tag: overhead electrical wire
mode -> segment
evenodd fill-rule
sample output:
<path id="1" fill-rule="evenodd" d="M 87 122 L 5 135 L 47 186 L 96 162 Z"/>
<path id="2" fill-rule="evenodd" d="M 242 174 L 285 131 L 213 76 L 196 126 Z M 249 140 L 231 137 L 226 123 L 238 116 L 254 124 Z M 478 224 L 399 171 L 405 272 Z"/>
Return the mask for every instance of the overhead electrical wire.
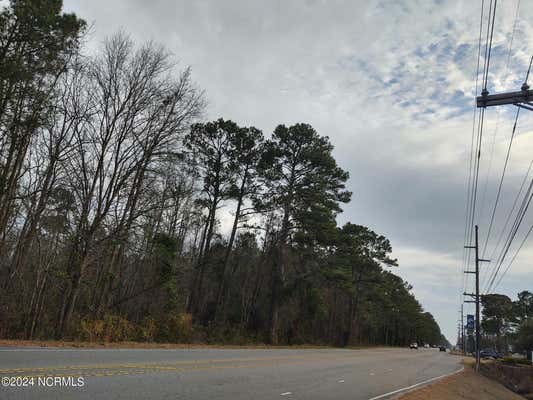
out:
<path id="1" fill-rule="evenodd" d="M 481 153 L 481 149 L 483 134 L 485 107 L 481 111 L 478 121 L 478 134 L 476 146 L 474 170 L 474 178 L 473 182 L 471 206 L 472 208 L 470 220 L 470 229 L 467 241 L 471 242 L 474 226 L 474 222 L 476 214 L 476 209 L 478 185 Z M 485 48 L 485 56 L 483 72 L 483 92 L 487 92 L 487 80 L 490 62 L 490 57 L 491 53 L 497 0 L 490 0 L 489 7 L 487 30 Z"/>
<path id="2" fill-rule="evenodd" d="M 495 201 L 490 220 L 489 226 L 483 248 L 482 253 L 482 259 L 485 253 L 490 236 L 496 212 L 500 198 L 501 192 L 502 187 L 506 172 L 513 140 L 515 136 L 516 128 L 520 110 L 518 107 L 516 114 L 511 135 L 506 155 L 503 169 L 498 187 L 497 193 Z"/>
<path id="3" fill-rule="evenodd" d="M 469 204 L 467 204 L 469 212 L 467 216 L 466 227 L 467 232 L 466 237 L 466 248 L 467 246 L 465 272 L 469 272 L 470 268 L 471 252 L 470 243 L 471 245 L 476 215 L 476 209 L 478 190 L 479 175 L 484 122 L 485 111 L 484 107 L 478 115 L 477 124 L 477 137 L 475 141 L 475 151 L 473 147 L 475 132 L 476 118 L 476 110 L 474 110 L 474 116 L 470 167 L 473 167 L 469 174 Z M 487 79 L 490 62 L 490 58 L 493 35 L 496 6 L 496 0 L 490 0 L 488 12 L 488 19 L 485 45 L 482 84 L 483 92 L 486 92 Z M 479 64 L 481 49 L 481 43 L 483 32 L 484 1 L 482 0 L 478 49 L 478 70 L 476 73 L 476 96 L 478 91 Z M 467 275 L 464 279 L 464 285 L 463 289 L 467 289 L 468 281 Z"/>
<path id="4" fill-rule="evenodd" d="M 490 7 L 489 10 L 489 24 L 491 25 L 490 32 L 490 40 L 488 43 L 488 55 L 486 52 L 486 62 L 484 72 L 484 89 L 485 91 L 487 87 L 488 75 L 490 63 L 491 54 L 493 37 L 495 21 L 495 17 L 497 2 L 497 0 L 494 0 L 494 6 L 492 12 L 492 19 L 490 19 Z M 487 38 L 488 36 L 488 29 L 487 31 Z M 491 6 L 492 4 L 492 0 L 491 1 Z M 487 51 L 487 46 L 486 49 Z"/>
<path id="5" fill-rule="evenodd" d="M 507 152 L 495 200 L 488 229 L 482 252 L 482 258 L 484 258 L 487 246 L 489 241 L 496 212 L 500 198 L 503 183 L 505 176 L 511 149 L 515 133 L 518 118 L 520 111 L 518 107 Z M 509 68 L 512 50 L 520 8 L 520 0 L 518 0 L 516 5 L 515 16 L 511 33 L 504 74 L 506 77 Z M 492 160 L 494 152 L 494 145 L 496 136 L 498 129 L 500 117 L 500 108 L 498 108 L 497 123 L 495 130 L 488 170 L 485 185 L 485 190 L 486 190 L 488 179 L 491 169 Z M 526 76 L 526 82 L 527 80 L 527 74 Z"/>
<path id="6" fill-rule="evenodd" d="M 474 97 L 473 118 L 470 151 L 469 171 L 468 175 L 467 194 L 465 226 L 464 235 L 463 260 L 463 267 L 460 271 L 460 273 L 463 277 L 463 287 L 460 295 L 464 292 L 467 285 L 468 274 L 463 272 L 469 268 L 470 250 L 465 247 L 470 243 L 471 237 L 471 219 L 473 219 L 472 212 L 472 196 L 473 166 L 475 159 L 474 145 L 476 129 L 476 123 L 477 109 Z M 479 36 L 478 43 L 477 62 L 475 78 L 475 94 L 477 94 L 478 90 L 481 54 L 481 50 L 485 1 L 482 0 L 479 27 Z"/>
<path id="7" fill-rule="evenodd" d="M 503 227 L 500 232 L 497 243 L 492 252 L 489 259 L 494 259 L 496 251 L 499 247 L 504 234 L 507 227 L 513 214 L 521 194 L 525 186 L 525 184 L 529 176 L 531 170 L 533 166 L 533 159 L 532 159 L 521 183 L 520 188 L 515 198 L 511 209 L 508 214 L 505 222 Z M 488 288 L 488 281 L 487 285 L 483 284 L 485 293 Z"/>
<path id="8" fill-rule="evenodd" d="M 506 241 L 498 258 L 497 264 L 493 274 L 491 276 L 488 287 L 487 292 L 488 293 L 492 290 L 494 282 L 499 272 L 507 254 L 515 238 L 519 228 L 522 222 L 531 202 L 533 195 L 532 189 L 533 187 L 533 179 L 532 179 L 524 197 L 510 232 L 509 233 Z"/>
<path id="9" fill-rule="evenodd" d="M 533 186 L 533 178 L 523 199 L 520 207 L 518 211 L 513 224 L 498 258 L 485 287 L 485 292 L 488 293 L 492 289 L 498 274 L 509 250 L 516 236 L 516 235 L 531 201 L 533 194 L 531 190 Z M 518 199 L 523 189 L 523 186 L 529 174 L 531 167 L 531 163 L 527 172 L 518 194 L 504 226 L 502 233 L 503 233 L 514 210 Z M 528 78 L 530 73 L 533 61 L 533 57 L 532 55 L 526 74 L 524 84 L 527 85 Z M 513 127 L 511 141 L 515 134 L 520 108 L 517 111 Z M 501 240 L 501 234 L 499 239 L 495 249 L 498 247 Z M 492 223 L 493 216 L 490 223 Z"/>
<path id="10" fill-rule="evenodd" d="M 510 268 L 514 262 L 518 254 L 527 240 L 533 229 L 533 224 L 532 224 L 525 236 L 520 245 L 513 256 L 508 265 L 498 280 L 493 289 L 496 290 L 503 279 L 503 278 Z"/>
<path id="11" fill-rule="evenodd" d="M 466 264 L 464 270 L 465 274 L 463 292 L 463 304 L 468 282 L 467 276 L 470 271 L 471 249 L 471 245 L 474 228 L 474 223 L 476 219 L 476 207 L 480 164 L 484 122 L 485 110 L 484 107 L 478 115 L 477 124 L 477 137 L 475 141 L 475 151 L 474 148 L 474 141 L 476 121 L 476 104 L 474 104 L 474 113 L 472 134 L 471 147 L 471 153 L 469 177 L 469 183 L 467 199 L 467 208 L 466 233 L 465 248 L 467 248 L 466 255 Z M 485 48 L 483 72 L 483 89 L 482 93 L 486 93 L 487 78 L 489 66 L 494 25 L 495 7 L 492 13 L 492 25 L 491 22 L 491 13 L 493 0 L 489 3 L 487 30 L 487 38 L 485 42 Z M 478 52 L 478 64 L 476 74 L 476 83 L 475 94 L 477 97 L 481 46 L 483 27 L 484 0 L 482 0 Z M 494 4 L 496 7 L 496 0 L 494 0 Z M 491 33 L 489 38 L 489 28 Z"/>

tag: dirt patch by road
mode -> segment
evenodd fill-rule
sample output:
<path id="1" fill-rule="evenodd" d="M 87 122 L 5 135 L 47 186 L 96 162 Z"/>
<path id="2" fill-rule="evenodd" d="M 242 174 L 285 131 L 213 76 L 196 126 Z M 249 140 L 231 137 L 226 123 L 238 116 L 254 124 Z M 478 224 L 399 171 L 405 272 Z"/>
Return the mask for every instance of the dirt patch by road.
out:
<path id="1" fill-rule="evenodd" d="M 496 380 L 515 392 L 522 395 L 528 399 L 533 399 L 533 366 L 520 365 L 516 365 L 506 362 L 500 362 L 492 361 L 481 364 L 481 373 L 489 378 Z"/>
<path id="2" fill-rule="evenodd" d="M 509 390 L 499 383 L 483 376 L 475 372 L 468 365 L 463 372 L 450 376 L 417 390 L 408 393 L 400 397 L 401 400 L 503 400 L 523 400 L 524 398 Z"/>

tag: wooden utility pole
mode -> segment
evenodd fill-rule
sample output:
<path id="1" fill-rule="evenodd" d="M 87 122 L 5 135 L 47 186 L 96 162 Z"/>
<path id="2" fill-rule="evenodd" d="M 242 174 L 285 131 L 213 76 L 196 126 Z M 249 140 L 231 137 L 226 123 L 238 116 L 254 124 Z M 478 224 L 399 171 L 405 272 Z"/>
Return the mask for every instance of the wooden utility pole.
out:
<path id="1" fill-rule="evenodd" d="M 528 110 L 533 111 L 533 92 L 525 81 L 519 91 L 499 93 L 490 95 L 486 89 L 482 90 L 481 96 L 476 97 L 476 104 L 478 108 L 484 108 L 493 106 L 508 105 L 513 105 Z M 529 70 L 526 78 L 526 82 L 529 74 Z"/>
<path id="2" fill-rule="evenodd" d="M 475 303 L 476 307 L 476 323 L 475 330 L 476 338 L 475 342 L 476 364 L 476 371 L 479 371 L 480 359 L 480 342 L 481 338 L 480 327 L 480 303 L 481 297 L 479 293 L 479 266 L 480 262 L 490 262 L 490 260 L 480 259 L 479 256 L 479 248 L 478 229 L 478 225 L 475 225 L 475 246 L 466 246 L 464 248 L 475 249 L 475 271 L 463 271 L 466 273 L 475 274 L 475 293 L 465 293 L 463 294 L 469 296 L 475 299 L 472 301 L 465 301 L 465 303 Z"/>
<path id="3" fill-rule="evenodd" d="M 465 348 L 466 350 L 465 344 L 464 325 L 464 304 L 465 303 L 461 304 L 461 342 L 463 355 L 465 355 Z"/>

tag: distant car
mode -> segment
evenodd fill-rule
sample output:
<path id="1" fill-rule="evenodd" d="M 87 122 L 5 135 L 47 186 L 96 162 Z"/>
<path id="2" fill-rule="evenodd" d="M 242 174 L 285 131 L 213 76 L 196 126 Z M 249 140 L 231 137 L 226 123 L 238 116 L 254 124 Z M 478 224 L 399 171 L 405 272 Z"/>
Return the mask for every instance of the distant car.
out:
<path id="1" fill-rule="evenodd" d="M 425 348 L 430 348 L 430 345 L 429 344 L 425 344 L 424 347 Z"/>
<path id="2" fill-rule="evenodd" d="M 446 347 L 444 346 L 439 346 L 439 351 L 444 352 L 446 352 Z"/>
<path id="3" fill-rule="evenodd" d="M 414 342 L 410 344 L 410 349 L 418 349 L 418 344 L 415 342 Z"/>

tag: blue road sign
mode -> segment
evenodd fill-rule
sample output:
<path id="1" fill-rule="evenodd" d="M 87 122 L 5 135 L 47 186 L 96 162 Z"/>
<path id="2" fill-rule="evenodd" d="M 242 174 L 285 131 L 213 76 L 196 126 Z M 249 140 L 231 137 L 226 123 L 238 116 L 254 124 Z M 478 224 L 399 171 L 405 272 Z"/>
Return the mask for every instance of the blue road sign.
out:
<path id="1" fill-rule="evenodd" d="M 475 326 L 475 319 L 474 315 L 467 314 L 467 329 L 470 330 L 474 330 Z"/>

